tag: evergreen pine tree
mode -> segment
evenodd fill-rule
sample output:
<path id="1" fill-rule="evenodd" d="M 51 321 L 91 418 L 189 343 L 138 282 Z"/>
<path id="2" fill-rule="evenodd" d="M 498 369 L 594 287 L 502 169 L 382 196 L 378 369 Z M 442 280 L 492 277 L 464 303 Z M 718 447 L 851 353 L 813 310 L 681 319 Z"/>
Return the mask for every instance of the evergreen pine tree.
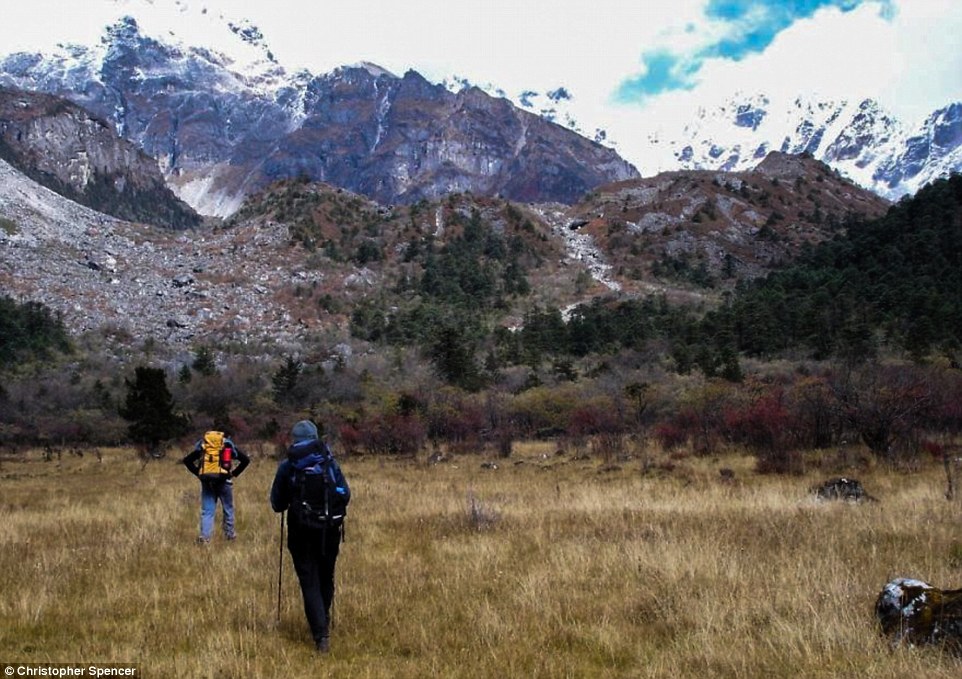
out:
<path id="1" fill-rule="evenodd" d="M 135 369 L 135 377 L 133 381 L 125 378 L 127 392 L 124 404 L 119 414 L 130 423 L 128 429 L 130 437 L 134 442 L 143 446 L 151 457 L 162 457 L 161 445 L 170 440 L 186 434 L 188 427 L 187 418 L 182 414 L 176 412 L 174 400 L 166 384 L 166 377 L 163 369 L 140 366 Z"/>

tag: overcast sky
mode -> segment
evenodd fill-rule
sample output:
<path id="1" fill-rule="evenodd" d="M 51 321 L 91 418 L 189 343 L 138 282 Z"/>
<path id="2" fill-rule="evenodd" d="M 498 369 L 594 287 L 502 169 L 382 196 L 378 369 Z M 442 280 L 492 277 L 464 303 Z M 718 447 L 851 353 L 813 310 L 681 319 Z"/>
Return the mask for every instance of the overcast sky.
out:
<path id="1" fill-rule="evenodd" d="M 684 116 L 695 104 L 730 95 L 734 91 L 833 97 L 873 97 L 910 124 L 949 102 L 962 101 L 962 0 L 541 0 L 135 0 L 0 0 L 0 52 L 43 47 L 60 41 L 95 41 L 111 17 L 145 4 L 179 14 L 205 5 L 209 11 L 252 20 L 262 31 L 276 58 L 286 67 L 326 72 L 340 65 L 370 61 L 400 75 L 411 67 L 434 81 L 454 73 L 479 83 L 493 83 L 513 96 L 525 89 L 544 91 L 563 86 L 573 94 L 579 110 L 596 125 L 639 125 L 658 118 Z"/>

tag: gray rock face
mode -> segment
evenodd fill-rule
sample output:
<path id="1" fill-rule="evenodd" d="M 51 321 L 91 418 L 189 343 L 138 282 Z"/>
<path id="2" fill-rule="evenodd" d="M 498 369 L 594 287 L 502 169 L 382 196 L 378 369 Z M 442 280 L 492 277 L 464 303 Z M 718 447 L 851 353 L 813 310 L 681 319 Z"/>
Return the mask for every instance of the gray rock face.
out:
<path id="1" fill-rule="evenodd" d="M 343 69 L 330 76 L 313 80 L 310 86 L 312 105 L 304 111 L 307 116 L 301 128 L 290 136 L 298 144 L 280 148 L 263 163 L 264 174 L 289 176 L 294 168 L 386 203 L 436 198 L 453 191 L 469 191 L 485 195 L 499 194 L 511 199 L 528 202 L 556 201 L 572 203 L 597 184 L 636 176 L 634 169 L 610 150 L 473 88 L 454 94 L 410 71 L 402 79 L 357 68 Z"/>
<path id="2" fill-rule="evenodd" d="M 139 344 L 149 339 L 168 347 L 189 346 L 196 337 L 228 336 L 242 343 L 273 342 L 275 336 L 297 337 L 313 331 L 285 318 L 287 311 L 274 297 L 288 286 L 290 274 L 277 268 L 278 249 L 287 253 L 288 233 L 284 226 L 271 229 L 243 228 L 188 238 L 180 233 L 122 221 L 80 205 L 40 185 L 0 160 L 0 213 L 7 228 L 0 228 L 0 292 L 40 302 L 61 314 L 71 334 L 99 331 L 118 346 Z M 237 270 L 259 282 L 259 290 L 238 277 Z M 315 273 L 304 271 L 306 284 L 312 284 Z"/>
<path id="3" fill-rule="evenodd" d="M 907 139 L 900 153 L 880 164 L 872 178 L 892 188 L 908 181 L 919 186 L 962 167 L 962 103 L 955 103 L 933 113 L 917 131 Z"/>
<path id="4" fill-rule="evenodd" d="M 199 220 L 189 207 L 177 200 L 167 187 L 156 163 L 131 143 L 117 137 L 112 128 L 83 109 L 58 97 L 0 88 L 0 157 L 40 183 L 82 204 L 115 216 L 165 226 L 182 227 L 196 224 Z"/>

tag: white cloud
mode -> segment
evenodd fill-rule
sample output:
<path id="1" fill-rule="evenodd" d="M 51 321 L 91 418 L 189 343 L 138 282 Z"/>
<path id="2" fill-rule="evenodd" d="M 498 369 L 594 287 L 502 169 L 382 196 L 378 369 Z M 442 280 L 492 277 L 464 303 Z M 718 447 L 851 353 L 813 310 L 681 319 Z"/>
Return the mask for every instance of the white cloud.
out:
<path id="1" fill-rule="evenodd" d="M 769 47 L 762 53 L 750 56 L 739 62 L 717 59 L 708 61 L 699 75 L 701 83 L 694 93 L 696 98 L 710 101 L 728 96 L 735 90 L 760 91 L 777 96 L 794 96 L 800 93 L 816 93 L 828 97 L 853 97 L 877 93 L 890 76 L 894 64 L 891 49 L 878 49 L 892 42 L 893 26 L 884 21 L 873 6 L 865 6 L 846 14 L 834 9 L 822 10 L 810 19 L 801 20 L 778 35 Z"/>
<path id="2" fill-rule="evenodd" d="M 77 42 L 88 43 L 98 40 L 103 27 L 104 7 L 102 2 L 68 2 L 61 0 L 30 0 L 23 2 L 16 0 L 0 0 L 2 6 L 2 19 L 0 23 L 0 42 L 4 53 L 26 50 L 47 49 L 61 42 Z"/>
<path id="3" fill-rule="evenodd" d="M 701 75 L 703 84 L 694 95 L 700 98 L 711 99 L 737 89 L 765 92 L 785 96 L 815 93 L 834 98 L 874 97 L 880 100 L 887 108 L 912 121 L 951 101 L 962 100 L 962 53 L 957 46 L 957 37 L 962 26 L 962 5 L 938 0 L 907 0 L 900 4 L 894 18 L 890 21 L 881 16 L 878 6 L 869 4 L 847 13 L 825 8 L 810 19 L 800 21 L 779 35 L 765 52 L 738 63 L 715 61 L 708 64 Z"/>
<path id="4" fill-rule="evenodd" d="M 908 115 L 922 116 L 949 102 L 962 101 L 962 49 L 958 40 L 962 33 L 962 4 L 955 0 L 903 0 L 899 5 L 899 13 L 896 19 L 892 48 L 895 55 L 892 76 L 879 91 L 878 97 L 893 109 Z"/>
<path id="5" fill-rule="evenodd" d="M 478 81 L 498 83 L 509 91 L 534 86 L 544 88 L 575 81 L 591 87 L 598 81 L 614 86 L 620 78 L 636 69 L 643 46 L 655 40 L 669 22 L 679 25 L 696 17 L 702 0 L 630 3 L 623 0 L 598 0 L 587 4 L 541 0 L 422 0 L 406 3 L 360 0 L 349 3 L 321 3 L 308 7 L 292 0 L 278 0 L 269 15 L 258 21 L 270 36 L 279 36 L 278 56 L 322 70 L 362 60 L 372 61 L 398 73 L 412 67 L 429 75 L 457 73 Z M 300 23 L 303 39 L 281 39 Z"/>
<path id="6" fill-rule="evenodd" d="M 707 61 L 697 76 L 699 84 L 693 91 L 669 93 L 647 101 L 644 105 L 607 106 L 594 112 L 604 120 L 612 139 L 619 140 L 619 152 L 640 167 L 664 169 L 671 158 L 663 157 L 666 149 L 650 146 L 649 137 L 671 138 L 703 106 L 719 105 L 734 93 L 765 93 L 775 100 L 790 101 L 796 97 L 857 100 L 871 96 L 910 126 L 938 108 L 962 99 L 962 52 L 957 45 L 957 36 L 962 34 L 962 3 L 937 0 L 902 0 L 890 21 L 881 16 L 878 5 L 866 5 L 847 13 L 828 8 L 782 32 L 764 52 L 737 62 L 719 59 Z"/>

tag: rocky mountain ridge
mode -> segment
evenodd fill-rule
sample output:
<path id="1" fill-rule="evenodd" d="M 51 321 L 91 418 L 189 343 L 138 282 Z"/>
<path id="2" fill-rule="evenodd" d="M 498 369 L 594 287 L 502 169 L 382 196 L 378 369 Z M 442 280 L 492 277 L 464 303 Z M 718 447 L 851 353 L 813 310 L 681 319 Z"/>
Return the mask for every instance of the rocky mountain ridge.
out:
<path id="1" fill-rule="evenodd" d="M 681 172 L 601 186 L 576 205 L 517 203 L 459 193 L 410 205 L 385 206 L 335 187 L 303 180 L 280 182 L 251 197 L 244 209 L 225 225 L 178 232 L 120 220 L 78 205 L 36 183 L 8 164 L 0 163 L 0 289 L 18 299 L 38 300 L 62 314 L 75 333 L 90 332 L 124 348 L 147 345 L 166 351 L 186 351 L 192 346 L 214 342 L 264 354 L 300 350 L 325 336 L 331 346 L 350 346 L 349 316 L 364 299 L 392 294 L 402 280 L 417 280 L 423 273 L 411 250 L 428 243 L 441 248 L 475 215 L 526 257 L 523 262 L 532 293 L 505 309 L 502 323 L 513 327 L 532 304 L 567 308 L 595 297 L 663 295 L 674 301 L 713 300 L 740 280 L 758 276 L 792 258 L 806 242 L 816 243 L 843 229 L 849 213 L 876 216 L 888 209 L 886 201 L 841 179 L 826 166 L 810 158 L 772 154 L 752 173 Z"/>
<path id="2" fill-rule="evenodd" d="M 918 124 L 906 124 L 873 100 L 832 100 L 813 96 L 776 97 L 766 93 L 735 92 L 728 100 L 696 110 L 661 127 L 614 129 L 585 109 L 576 92 L 559 83 L 548 89 L 526 88 L 512 94 L 492 83 L 475 83 L 455 75 L 438 81 L 446 93 L 427 83 L 420 106 L 391 103 L 400 78 L 370 63 L 343 67 L 330 73 L 288 72 L 277 62 L 264 34 L 248 21 L 233 19 L 200 5 L 177 1 L 179 23 L 150 22 L 157 9 L 151 1 L 126 5 L 137 18 L 127 17 L 107 28 L 99 45 L 65 45 L 50 53 L 19 53 L 0 58 L 0 84 L 64 95 L 94 112 L 161 162 L 165 176 L 178 195 L 203 213 L 223 217 L 238 209 L 245 196 L 292 171 L 335 183 L 387 203 L 416 200 L 464 189 L 516 199 L 575 201 L 577 189 L 624 178 L 617 174 L 639 170 L 648 175 L 679 169 L 748 171 L 769 152 L 810 153 L 862 186 L 893 200 L 962 167 L 962 103 L 949 103 Z M 477 111 L 454 99 L 469 91 L 479 91 L 515 106 L 497 135 L 475 133 L 479 125 L 491 123 L 489 105 Z M 323 98 L 346 91 L 330 82 L 353 72 L 366 72 L 378 85 L 363 84 L 346 106 L 329 103 L 314 110 Z M 525 112 L 598 143 L 592 146 L 525 121 Z M 546 149 L 558 147 L 559 139 L 576 157 L 550 158 L 545 174 L 536 171 Z M 316 133 L 334 117 L 339 124 L 329 137 Z M 424 126 L 426 133 L 409 135 L 411 123 Z M 635 168 L 628 167 L 617 152 L 633 160 Z M 424 123 L 435 113 L 449 118 Z M 527 141 L 539 138 L 527 153 Z"/>
<path id="3" fill-rule="evenodd" d="M 962 102 L 947 103 L 916 124 L 906 123 L 873 99 L 844 100 L 807 96 L 785 99 L 762 93 L 736 92 L 716 105 L 699 107 L 687 118 L 677 118 L 645 131 L 645 137 L 634 140 L 629 132 L 591 124 L 589 116 L 579 109 L 578 95 L 561 85 L 545 91 L 527 89 L 513 94 L 491 83 L 476 84 L 459 76 L 448 76 L 441 83 L 453 91 L 477 86 L 492 95 L 507 98 L 517 106 L 611 147 L 632 160 L 645 177 L 672 170 L 749 171 L 772 150 L 793 154 L 807 153 L 831 166 L 856 183 L 894 201 L 934 180 L 962 170 Z"/>
<path id="4" fill-rule="evenodd" d="M 601 187 L 564 213 L 569 229 L 591 237 L 622 294 L 665 294 L 674 299 L 710 298 L 744 280 L 756 278 L 794 259 L 806 244 L 813 245 L 843 231 L 853 217 L 872 218 L 885 214 L 890 202 L 846 180 L 823 163 L 808 156 L 772 152 L 751 170 L 742 172 L 699 171 L 675 171 Z"/>
<path id="5" fill-rule="evenodd" d="M 119 133 L 158 160 L 171 188 L 200 213 L 226 217 L 238 208 L 245 197 L 277 179 L 301 175 L 335 184 L 386 203 L 409 202 L 462 190 L 526 201 L 574 202 L 595 185 L 638 176 L 636 170 L 612 150 L 471 87 L 455 94 L 411 71 L 400 77 L 371 65 L 348 66 L 320 76 L 301 71 L 290 75 L 272 61 L 268 50 L 255 69 L 238 70 L 228 57 L 209 49 L 176 44 L 144 34 L 136 20 L 128 16 L 107 30 L 99 47 L 68 46 L 53 55 L 19 53 L 0 59 L 0 84 L 55 94 L 76 102 L 114 125 Z M 241 39 L 255 35 L 250 27 L 236 32 Z"/>

